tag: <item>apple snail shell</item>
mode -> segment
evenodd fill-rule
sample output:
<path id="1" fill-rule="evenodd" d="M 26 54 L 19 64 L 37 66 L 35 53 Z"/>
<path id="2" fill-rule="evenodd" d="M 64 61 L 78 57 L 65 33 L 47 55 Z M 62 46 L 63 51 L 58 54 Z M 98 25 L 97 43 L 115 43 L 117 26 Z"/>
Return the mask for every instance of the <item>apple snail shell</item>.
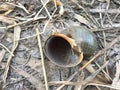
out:
<path id="1" fill-rule="evenodd" d="M 83 51 L 84 56 L 89 57 L 92 55 L 93 55 L 93 54 L 97 47 L 97 41 L 95 36 L 94 33 L 91 32 L 88 28 L 84 27 L 71 27 L 69 31 L 67 32 L 69 32 L 69 36 L 73 39 L 74 39 L 76 43 L 78 48 L 77 50 L 77 52 L 79 48 L 81 51 L 82 53 Z"/>
<path id="2" fill-rule="evenodd" d="M 78 65 L 82 60 L 84 55 L 85 59 L 86 57 L 90 57 L 92 54 L 93 56 L 93 54 L 97 47 L 97 41 L 94 34 L 87 28 L 79 26 L 73 26 L 75 27 L 70 27 L 70 28 L 65 30 L 60 33 L 56 33 L 50 36 L 46 41 L 44 47 L 45 54 L 50 61 L 59 66 L 64 67 L 72 67 Z"/>

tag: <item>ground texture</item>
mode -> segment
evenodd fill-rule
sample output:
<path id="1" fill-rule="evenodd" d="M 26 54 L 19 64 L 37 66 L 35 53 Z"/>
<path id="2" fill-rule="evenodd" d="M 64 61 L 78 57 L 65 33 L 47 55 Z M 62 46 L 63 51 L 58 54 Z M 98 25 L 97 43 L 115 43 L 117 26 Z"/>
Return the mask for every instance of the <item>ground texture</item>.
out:
<path id="1" fill-rule="evenodd" d="M 120 31 L 120 0 L 5 0 L 0 0 L 0 90 L 103 90 L 116 90 L 116 89 L 120 90 Z M 66 68 L 57 66 L 47 59 L 44 53 L 44 44 L 48 37 L 54 33 L 59 32 L 68 28 L 72 26 L 83 26 L 89 28 L 95 35 L 97 39 L 98 44 L 97 48 L 95 52 L 92 56 L 87 58 L 87 60 L 83 60 L 80 64 L 74 67 Z"/>

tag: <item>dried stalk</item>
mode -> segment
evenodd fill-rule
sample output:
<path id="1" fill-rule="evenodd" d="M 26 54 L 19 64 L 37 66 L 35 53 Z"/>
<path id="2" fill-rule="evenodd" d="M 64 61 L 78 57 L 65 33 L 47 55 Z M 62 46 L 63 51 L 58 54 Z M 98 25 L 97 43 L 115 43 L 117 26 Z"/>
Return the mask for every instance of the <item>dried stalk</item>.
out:
<path id="1" fill-rule="evenodd" d="M 49 90 L 47 77 L 46 70 L 45 66 L 43 53 L 42 49 L 41 40 L 39 33 L 40 33 L 38 29 L 39 28 L 34 29 L 36 30 L 38 43 L 40 53 L 42 62 L 43 73 L 44 77 L 46 90 Z"/>

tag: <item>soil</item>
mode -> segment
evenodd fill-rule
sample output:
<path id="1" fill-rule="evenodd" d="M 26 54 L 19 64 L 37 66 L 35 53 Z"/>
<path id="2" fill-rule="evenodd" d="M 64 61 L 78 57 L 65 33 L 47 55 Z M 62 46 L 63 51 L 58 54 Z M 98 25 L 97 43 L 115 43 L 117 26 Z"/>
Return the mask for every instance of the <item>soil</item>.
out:
<path id="1" fill-rule="evenodd" d="M 49 90 L 103 90 L 101 89 L 108 90 L 116 90 L 116 89 L 120 90 L 119 78 L 120 72 L 118 68 L 119 64 L 120 56 L 120 12 L 119 5 L 120 7 L 120 0 L 0 0 L 0 90 L 47 90 L 46 85 Z M 49 37 L 55 33 L 59 33 L 73 26 L 82 26 L 90 29 L 94 33 L 98 43 L 97 49 L 93 55 L 85 60 L 83 59 L 81 63 L 73 67 L 61 67 L 51 62 L 46 56 L 44 52 L 44 45 L 46 41 Z M 72 77 L 74 79 L 67 81 L 72 74 L 77 73 L 76 75 Z M 58 89 L 62 84 L 66 85 L 62 89 Z M 45 77 L 47 78 L 48 85 L 46 84 Z M 42 39 L 37 39 L 39 35 Z M 44 70 L 46 73 L 46 77 L 44 74 Z M 42 46 L 42 51 L 39 47 Z M 15 54 L 13 57 L 11 53 Z M 93 61 L 89 63 L 90 59 Z M 41 45 L 39 43 L 40 40 Z M 43 55 L 42 57 L 41 52 Z M 44 64 L 43 60 L 44 58 Z M 44 67 L 45 64 L 45 69 Z"/>

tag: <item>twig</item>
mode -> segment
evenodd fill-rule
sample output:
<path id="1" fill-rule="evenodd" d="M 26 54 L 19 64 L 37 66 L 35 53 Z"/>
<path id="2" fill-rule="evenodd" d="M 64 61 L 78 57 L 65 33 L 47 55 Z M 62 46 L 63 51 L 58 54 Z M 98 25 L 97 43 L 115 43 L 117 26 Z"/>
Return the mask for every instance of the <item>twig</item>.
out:
<path id="1" fill-rule="evenodd" d="M 12 50 L 11 52 L 14 53 L 15 49 L 17 48 L 19 39 L 20 39 L 21 27 L 20 26 L 16 26 L 15 28 L 14 26 L 14 40 L 18 40 L 18 41 L 13 43 Z M 7 61 L 6 68 L 5 66 L 5 71 L 3 76 L 3 80 L 5 84 L 6 82 L 6 81 L 8 74 L 10 63 L 13 56 L 11 55 L 10 55 Z M 16 25 L 16 22 L 15 23 Z"/>
<path id="2" fill-rule="evenodd" d="M 103 70 L 104 67 L 105 69 L 106 65 L 110 62 L 108 61 L 105 63 L 96 71 L 90 76 L 88 77 L 84 80 L 84 84 L 86 84 L 91 81 L 97 76 L 99 72 Z"/>
<path id="3" fill-rule="evenodd" d="M 44 27 L 42 32 L 40 33 L 43 34 L 44 33 L 46 29 L 48 24 L 49 24 L 50 20 L 50 17 L 49 19 L 46 23 Z"/>
<path id="4" fill-rule="evenodd" d="M 38 16 L 46 5 L 49 1 L 50 0 L 47 0 L 45 4 L 43 6 L 38 12 L 35 16 L 34 18 L 38 17 Z"/>
<path id="5" fill-rule="evenodd" d="M 27 14 L 31 14 L 30 13 L 22 4 L 17 2 L 20 8 L 24 10 Z"/>
<path id="6" fill-rule="evenodd" d="M 10 54 L 10 55 L 14 56 L 14 55 L 7 47 L 0 43 L 0 47 L 1 46 L 7 50 Z"/>
<path id="7" fill-rule="evenodd" d="M 112 23 L 112 25 L 108 24 L 104 24 L 103 28 L 113 28 L 114 27 L 115 28 L 120 27 L 120 23 Z"/>
<path id="8" fill-rule="evenodd" d="M 74 86 L 82 84 L 82 82 L 75 82 L 63 81 L 51 81 L 50 80 L 49 85 L 56 85 L 61 84 L 70 85 L 74 85 Z"/>
<path id="9" fill-rule="evenodd" d="M 114 28 L 112 27 L 110 28 L 99 29 L 93 28 L 92 30 L 93 32 L 102 31 L 106 31 Z M 35 35 L 25 37 L 20 39 L 20 40 L 29 39 L 37 36 L 37 34 L 33 34 Z M 43 34 L 44 32 L 44 28 L 43 31 L 40 33 L 38 34 Z M 118 31 L 117 29 L 116 31 Z"/>
<path id="10" fill-rule="evenodd" d="M 105 72 L 106 71 L 102 69 L 102 71 L 107 77 L 107 79 L 112 81 L 112 78 Z M 102 67 L 97 63 L 95 61 L 95 63 L 98 67 L 98 68 Z"/>
<path id="11" fill-rule="evenodd" d="M 90 1 L 92 2 L 87 2 L 83 0 L 82 2 L 83 4 L 92 6 L 94 4 L 95 0 Z"/>
<path id="12" fill-rule="evenodd" d="M 116 20 L 115 19 L 119 16 L 120 13 L 117 13 L 112 20 L 112 22 Z M 118 9 L 120 10 L 120 6 Z"/>
<path id="13" fill-rule="evenodd" d="M 99 28 L 101 29 L 96 28 L 92 28 L 91 31 L 96 32 L 107 31 L 107 30 L 112 31 L 114 28 L 114 31 L 118 31 L 120 30 L 116 27 L 117 28 L 111 27 L 107 27 L 105 28 Z"/>
<path id="14" fill-rule="evenodd" d="M 17 2 L 18 4 L 18 5 L 8 2 L 7 3 L 7 4 L 12 5 L 19 8 L 23 9 L 27 14 L 30 14 L 28 11 L 21 3 Z"/>
<path id="15" fill-rule="evenodd" d="M 0 27 L 0 28 L 5 29 L 9 29 L 16 26 L 24 24 L 29 22 L 34 21 L 41 19 L 46 19 L 46 17 L 38 17 L 34 18 L 30 18 L 25 21 L 17 23 L 17 24 L 10 25 L 6 27 Z"/>
<path id="16" fill-rule="evenodd" d="M 120 65 L 120 61 L 119 61 L 117 62 L 116 63 L 116 71 L 115 76 L 113 80 L 112 85 L 113 87 L 120 88 L 120 77 L 119 79 L 120 75 L 120 68 L 119 70 Z M 120 90 L 120 89 L 119 88 L 119 90 Z"/>
<path id="17" fill-rule="evenodd" d="M 77 0 L 70 0 L 74 3 L 81 9 L 85 12 L 87 17 L 86 18 L 88 17 L 92 22 L 98 26 L 98 22 L 91 16 L 85 8 L 80 5 L 79 5 Z"/>
<path id="18" fill-rule="evenodd" d="M 120 36 L 119 36 L 111 42 L 109 47 L 105 48 L 106 49 L 101 50 L 90 60 L 85 64 L 87 65 L 84 65 L 84 66 L 80 68 L 78 72 L 76 72 L 69 77 L 67 81 L 70 81 L 81 71 L 93 61 L 94 61 L 95 57 L 96 58 L 103 53 L 103 51 L 108 49 L 112 47 L 110 46 L 112 46 L 116 43 L 119 38 L 120 40 Z M 61 90 L 65 85 L 62 85 L 55 90 Z"/>
<path id="19" fill-rule="evenodd" d="M 120 10 L 118 9 L 107 9 L 109 10 L 103 9 L 91 9 L 86 11 L 89 11 L 87 12 L 96 13 L 112 13 L 110 14 L 120 13 Z"/>
<path id="20" fill-rule="evenodd" d="M 53 81 L 49 82 L 49 85 L 64 84 L 67 85 L 81 85 L 79 84 L 85 85 L 86 84 L 95 78 L 98 73 L 102 70 L 104 70 L 102 69 L 106 67 L 106 65 L 110 62 L 108 61 L 103 65 L 96 71 L 90 76 L 84 80 L 80 82 L 76 82 L 64 81 Z"/>
<path id="21" fill-rule="evenodd" d="M 39 33 L 40 33 L 38 29 L 39 28 L 34 29 L 36 30 L 38 43 L 39 49 L 41 55 L 42 65 L 44 78 L 45 82 L 46 90 L 49 90 L 47 77 L 46 70 L 45 66 L 43 53 L 42 49 L 41 40 Z"/>
<path id="22" fill-rule="evenodd" d="M 44 0 L 40 0 L 45 9 L 47 14 L 48 14 L 50 20 L 52 18 L 47 8 L 46 9 L 46 4 L 42 1 Z M 46 1 L 48 2 L 50 0 Z"/>
<path id="23" fill-rule="evenodd" d="M 108 45 L 106 49 L 109 49 L 110 48 L 116 43 L 120 40 L 120 35 L 117 37 L 112 41 L 108 44 L 109 46 Z"/>
<path id="24" fill-rule="evenodd" d="M 103 28 L 103 16 L 101 12 L 99 13 L 100 19 L 100 23 Z M 100 8 L 101 10 L 101 7 Z"/>
<path id="25" fill-rule="evenodd" d="M 69 77 L 67 81 L 70 81 L 81 71 L 93 61 L 100 55 L 101 55 L 102 51 L 99 51 L 92 59 L 87 62 L 84 66 L 80 68 L 78 72 L 76 72 Z M 62 85 L 55 90 L 61 90 L 65 85 Z"/>
<path id="26" fill-rule="evenodd" d="M 106 44 L 107 44 L 106 41 L 106 35 L 104 31 L 103 30 L 103 35 L 104 45 L 105 49 L 106 49 Z M 104 52 L 104 59 L 103 57 L 104 61 L 103 59 L 104 63 L 106 62 L 107 54 L 106 50 Z M 107 65 L 106 68 L 106 73 L 109 74 Z"/>
<path id="27" fill-rule="evenodd" d="M 3 82 L 6 83 L 7 75 L 8 75 L 9 67 L 12 57 L 12 55 L 10 55 L 7 61 L 6 68 L 5 66 L 5 71 L 3 75 Z M 14 50 L 11 51 L 14 52 Z"/>
<path id="28" fill-rule="evenodd" d="M 86 85 L 93 85 L 98 86 L 105 87 L 113 89 L 117 90 L 115 89 L 120 90 L 120 88 L 115 87 L 108 85 L 98 84 L 94 83 L 90 83 Z"/>
<path id="29" fill-rule="evenodd" d="M 102 23 L 103 21 L 102 25 L 102 27 L 105 21 L 107 16 L 108 20 L 112 21 L 111 20 L 109 17 L 108 13 L 106 12 L 104 14 L 103 12 L 103 16 Z M 107 12 L 108 8 L 109 10 L 110 0 L 106 0 L 107 4 L 106 8 L 105 9 Z M 102 9 L 103 9 L 102 5 L 101 8 Z M 110 25 L 112 23 L 111 21 Z M 101 12 L 100 11 L 100 13 L 101 13 Z"/>

